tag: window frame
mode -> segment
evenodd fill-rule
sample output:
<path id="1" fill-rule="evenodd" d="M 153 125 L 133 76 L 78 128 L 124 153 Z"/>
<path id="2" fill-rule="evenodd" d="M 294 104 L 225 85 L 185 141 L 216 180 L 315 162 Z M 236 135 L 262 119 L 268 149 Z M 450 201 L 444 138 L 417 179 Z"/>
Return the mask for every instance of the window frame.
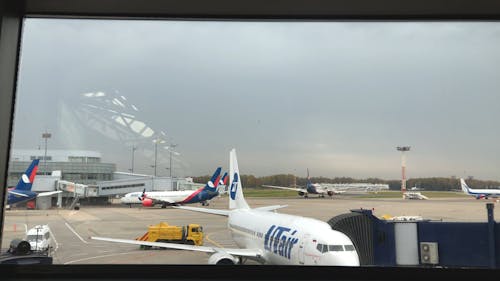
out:
<path id="1" fill-rule="evenodd" d="M 166 0 L 98 0 L 94 1 L 84 0 L 7 0 L 0 3 L 0 170 L 4 174 L 0 179 L 0 184 L 5 187 L 7 178 L 13 123 L 13 116 L 23 19 L 27 17 L 68 18 L 80 17 L 91 18 L 133 18 L 148 19 L 155 18 L 245 20 L 263 19 L 268 20 L 454 20 L 500 20 L 500 1 L 490 0 L 478 0 L 474 1 L 458 0 L 453 1 L 425 0 L 398 1 L 390 0 L 353 0 L 349 1 L 333 0 L 292 0 L 284 1 L 244 0 L 240 1 L 228 0 L 186 0 L 182 1 Z M 262 280 L 298 279 L 309 280 L 331 279 L 354 280 L 380 280 L 382 275 L 384 280 L 398 280 L 411 274 L 412 278 L 432 277 L 428 270 L 411 268 L 401 269 L 366 268 L 361 271 L 354 269 L 343 270 L 326 268 L 318 269 L 314 267 L 284 267 L 280 270 L 275 267 L 260 267 L 254 270 L 241 266 L 231 270 L 232 274 L 228 274 L 227 268 L 192 266 L 197 276 L 201 279 L 232 280 L 236 278 Z M 52 280 L 57 279 L 77 280 L 91 279 L 96 277 L 107 278 L 125 277 L 131 279 L 187 280 L 194 275 L 186 273 L 185 267 L 144 265 L 65 266 L 47 265 L 39 266 L 34 270 L 27 270 L 16 265 L 0 266 L 3 280 L 42 279 Z M 447 274 L 456 274 L 466 278 L 477 278 L 479 274 L 485 277 L 498 277 L 498 273 L 480 270 L 454 271 Z M 4 208 L 0 208 L 0 239 L 2 239 L 4 220 Z M 6 189 L 0 195 L 0 202 L 4 201 Z M 447 272 L 440 272 L 442 278 Z"/>

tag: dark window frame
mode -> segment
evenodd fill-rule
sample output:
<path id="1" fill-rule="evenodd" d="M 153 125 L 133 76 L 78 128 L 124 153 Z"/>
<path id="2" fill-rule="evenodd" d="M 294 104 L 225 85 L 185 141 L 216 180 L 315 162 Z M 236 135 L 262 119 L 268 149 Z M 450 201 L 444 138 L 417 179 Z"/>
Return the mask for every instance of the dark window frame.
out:
<path id="1" fill-rule="evenodd" d="M 298 19 L 315 20 L 500 20 L 500 1 L 490 0 L 410 0 L 406 1 L 390 0 L 330 0 L 290 0 L 286 1 L 258 0 L 187 0 L 181 1 L 163 0 L 29 0 L 6 0 L 0 2 L 0 168 L 3 175 L 0 179 L 0 186 L 6 186 L 11 138 L 20 44 L 23 17 L 53 17 L 134 18 L 227 19 L 231 20 L 246 19 L 289 20 Z M 0 266 L 3 280 L 45 279 L 50 280 L 90 280 L 96 277 L 103 279 L 124 277 L 128 280 L 156 279 L 161 280 L 189 280 L 193 278 L 216 280 L 321 280 L 400 280 L 430 278 L 436 277 L 436 272 L 417 268 L 365 268 L 361 270 L 355 268 L 339 269 L 308 267 L 260 267 L 252 269 L 244 266 L 228 269 L 224 267 L 189 266 L 190 272 L 196 272 L 195 276 L 186 273 L 186 267 L 161 265 L 91 266 L 56 266 L 46 265 L 26 268 L 21 265 Z M 440 278 L 456 276 L 487 280 L 498 277 L 498 271 L 493 272 L 485 270 L 460 270 L 446 271 L 442 269 L 439 273 Z M 0 208 L 0 231 L 3 231 L 4 215 L 4 208 Z M 4 202 L 5 190 L 0 195 L 0 202 Z"/>

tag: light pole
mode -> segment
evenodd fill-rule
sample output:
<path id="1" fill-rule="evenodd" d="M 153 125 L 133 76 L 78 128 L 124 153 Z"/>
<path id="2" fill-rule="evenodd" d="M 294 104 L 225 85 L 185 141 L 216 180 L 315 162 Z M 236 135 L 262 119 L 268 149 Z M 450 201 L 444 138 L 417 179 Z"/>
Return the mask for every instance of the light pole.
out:
<path id="1" fill-rule="evenodd" d="M 135 151 L 137 148 L 134 144 L 132 147 L 132 155 L 131 170 L 130 168 L 131 173 L 134 173 L 134 157 Z"/>
<path id="2" fill-rule="evenodd" d="M 172 144 L 169 146 L 170 160 L 170 177 L 172 181 L 172 171 L 173 170 L 172 163 L 172 157 L 173 149 L 179 144 Z"/>
<path id="3" fill-rule="evenodd" d="M 46 139 L 45 140 L 45 145 L 44 162 L 44 173 L 46 176 L 47 172 L 47 166 L 46 162 L 47 158 L 47 139 L 50 138 L 51 138 L 51 134 L 47 132 L 46 132 L 42 134 L 42 138 Z"/>
<path id="4" fill-rule="evenodd" d="M 401 190 L 403 193 L 406 192 L 406 165 L 405 152 L 410 150 L 410 146 L 400 146 L 396 148 L 398 149 L 396 150 L 401 151 L 401 161 L 402 173 L 402 177 Z"/>
<path id="5" fill-rule="evenodd" d="M 156 178 L 157 174 L 157 147 L 158 143 L 165 143 L 165 141 L 161 139 L 159 137 L 153 140 L 154 146 L 154 166 L 153 164 L 154 170 L 154 175 Z"/>

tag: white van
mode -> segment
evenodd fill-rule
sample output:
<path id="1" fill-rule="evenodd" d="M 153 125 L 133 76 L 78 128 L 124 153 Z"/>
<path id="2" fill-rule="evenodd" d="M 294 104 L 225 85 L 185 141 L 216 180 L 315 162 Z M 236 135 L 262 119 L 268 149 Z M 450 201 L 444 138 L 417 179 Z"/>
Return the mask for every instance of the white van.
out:
<path id="1" fill-rule="evenodd" d="M 30 243 L 31 249 L 31 250 L 36 252 L 45 251 L 49 250 L 52 244 L 52 239 L 49 226 L 47 225 L 36 225 L 36 226 L 28 230 L 26 234 L 26 240 Z"/>

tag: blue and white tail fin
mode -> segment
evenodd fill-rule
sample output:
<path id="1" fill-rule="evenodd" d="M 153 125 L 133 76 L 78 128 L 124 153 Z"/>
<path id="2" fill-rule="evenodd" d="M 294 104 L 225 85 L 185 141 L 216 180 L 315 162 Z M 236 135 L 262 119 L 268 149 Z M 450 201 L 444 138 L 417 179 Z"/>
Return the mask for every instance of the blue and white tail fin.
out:
<path id="1" fill-rule="evenodd" d="M 14 190 L 31 191 L 32 185 L 34 181 L 38 168 L 39 163 L 39 159 L 34 159 L 26 171 L 22 175 L 18 183 L 14 189 Z"/>
<path id="2" fill-rule="evenodd" d="M 250 209 L 250 208 L 243 196 L 241 180 L 241 176 L 239 171 L 235 149 L 233 148 L 230 152 L 230 159 L 229 168 L 230 182 L 231 184 L 229 190 L 229 209 Z"/>
<path id="3" fill-rule="evenodd" d="M 204 187 L 203 190 L 211 191 L 212 192 L 216 192 L 217 190 L 217 186 L 219 185 L 221 178 L 220 180 L 221 167 L 218 167 L 211 178 Z"/>
<path id="4" fill-rule="evenodd" d="M 313 185 L 312 184 L 310 177 L 309 170 L 307 167 L 307 183 L 308 187 L 309 185 Z"/>
<path id="5" fill-rule="evenodd" d="M 470 189 L 466 183 L 465 182 L 463 178 L 460 178 L 460 182 L 462 191 L 466 194 L 471 195 L 470 190 Z"/>

